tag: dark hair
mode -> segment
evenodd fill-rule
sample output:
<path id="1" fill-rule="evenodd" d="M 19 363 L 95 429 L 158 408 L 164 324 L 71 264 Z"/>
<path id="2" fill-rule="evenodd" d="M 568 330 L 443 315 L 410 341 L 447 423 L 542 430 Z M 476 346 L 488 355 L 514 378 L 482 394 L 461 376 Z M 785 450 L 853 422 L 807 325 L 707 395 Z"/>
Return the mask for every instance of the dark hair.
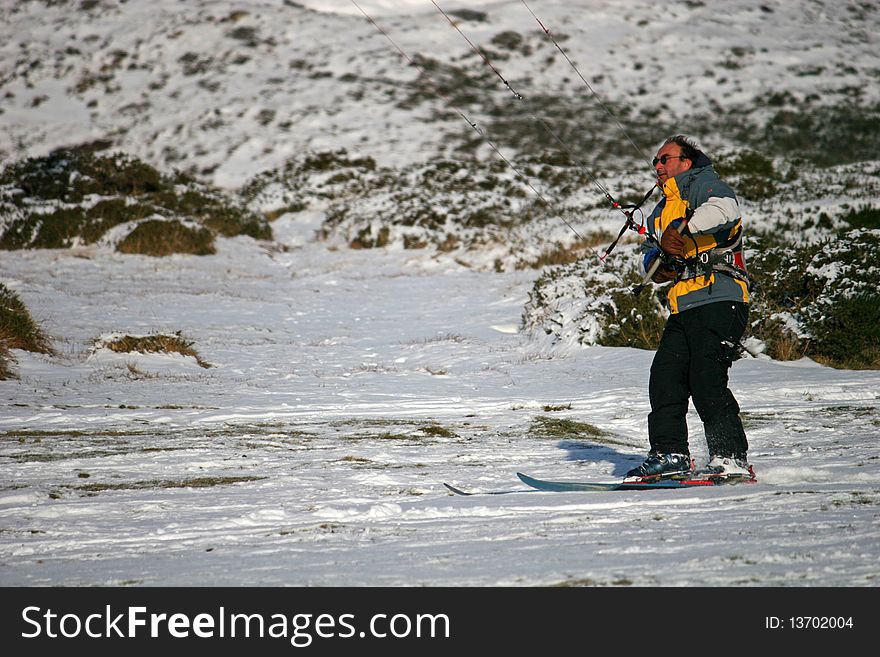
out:
<path id="1" fill-rule="evenodd" d="M 675 135 L 668 138 L 664 143 L 664 145 L 673 143 L 679 146 L 681 150 L 681 156 L 695 163 L 697 159 L 702 153 L 702 152 L 693 140 L 683 135 Z"/>

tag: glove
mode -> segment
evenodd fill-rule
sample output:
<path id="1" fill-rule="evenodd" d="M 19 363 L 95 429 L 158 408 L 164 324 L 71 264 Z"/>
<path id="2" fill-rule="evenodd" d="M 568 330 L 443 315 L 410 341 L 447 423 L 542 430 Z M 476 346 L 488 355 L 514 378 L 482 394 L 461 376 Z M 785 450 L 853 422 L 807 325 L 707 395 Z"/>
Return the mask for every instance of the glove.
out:
<path id="1" fill-rule="evenodd" d="M 681 235 L 673 226 L 675 224 L 670 224 L 661 236 L 660 245 L 663 251 L 671 255 L 681 256 L 685 251 L 685 246 L 684 241 Z"/>
<path id="2" fill-rule="evenodd" d="M 660 249 L 655 247 L 645 254 L 643 262 L 644 271 L 648 272 L 656 259 L 660 258 L 661 262 L 651 279 L 656 283 L 665 283 L 675 279 L 677 275 L 677 271 L 664 262 L 666 255 Z"/>
<path id="3" fill-rule="evenodd" d="M 645 253 L 643 259 L 642 267 L 644 272 L 648 272 L 655 258 L 660 257 L 664 255 L 659 247 L 654 246 L 654 247 L 648 249 Z M 647 246 L 642 248 L 648 248 Z"/>
<path id="4" fill-rule="evenodd" d="M 652 277 L 652 281 L 659 284 L 670 282 L 676 278 L 678 273 L 675 269 L 662 264 L 661 264 Z"/>

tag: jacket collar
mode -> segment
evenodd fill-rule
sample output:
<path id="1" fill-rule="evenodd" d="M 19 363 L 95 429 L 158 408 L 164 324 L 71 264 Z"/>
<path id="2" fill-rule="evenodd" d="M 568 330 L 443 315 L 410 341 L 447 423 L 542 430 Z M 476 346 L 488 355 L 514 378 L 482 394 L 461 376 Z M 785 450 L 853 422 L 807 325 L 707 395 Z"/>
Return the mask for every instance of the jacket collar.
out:
<path id="1" fill-rule="evenodd" d="M 698 157 L 693 163 L 691 168 L 677 175 L 673 179 L 677 188 L 681 194 L 685 194 L 692 180 L 705 170 L 711 170 L 712 164 L 711 160 L 704 153 L 700 152 Z"/>

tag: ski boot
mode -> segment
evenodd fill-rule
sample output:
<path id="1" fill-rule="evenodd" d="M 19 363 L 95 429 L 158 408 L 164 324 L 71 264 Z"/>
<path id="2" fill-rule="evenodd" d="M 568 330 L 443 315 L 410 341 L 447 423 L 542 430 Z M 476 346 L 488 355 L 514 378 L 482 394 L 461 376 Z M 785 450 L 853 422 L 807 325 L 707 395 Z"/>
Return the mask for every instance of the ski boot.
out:
<path id="1" fill-rule="evenodd" d="M 629 471 L 624 478 L 624 483 L 637 482 L 654 482 L 664 479 L 683 479 L 688 478 L 693 468 L 693 463 L 689 454 L 673 453 L 664 453 L 650 452 L 644 462 L 639 466 Z"/>
<path id="2" fill-rule="evenodd" d="M 693 479 L 705 479 L 720 482 L 727 482 L 734 483 L 743 481 L 752 482 L 756 480 L 753 469 L 744 455 L 740 457 L 713 455 L 706 466 L 693 473 Z"/>

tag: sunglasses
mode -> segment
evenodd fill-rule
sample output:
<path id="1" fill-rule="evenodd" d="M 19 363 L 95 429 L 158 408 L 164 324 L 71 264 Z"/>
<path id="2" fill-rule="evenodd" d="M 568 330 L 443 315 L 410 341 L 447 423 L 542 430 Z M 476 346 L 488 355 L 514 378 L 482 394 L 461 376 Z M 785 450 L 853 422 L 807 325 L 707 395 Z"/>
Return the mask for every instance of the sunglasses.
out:
<path id="1" fill-rule="evenodd" d="M 669 159 L 688 159 L 684 156 L 676 156 L 665 154 L 658 158 L 653 158 L 652 165 L 655 166 L 659 163 L 665 165 Z"/>

